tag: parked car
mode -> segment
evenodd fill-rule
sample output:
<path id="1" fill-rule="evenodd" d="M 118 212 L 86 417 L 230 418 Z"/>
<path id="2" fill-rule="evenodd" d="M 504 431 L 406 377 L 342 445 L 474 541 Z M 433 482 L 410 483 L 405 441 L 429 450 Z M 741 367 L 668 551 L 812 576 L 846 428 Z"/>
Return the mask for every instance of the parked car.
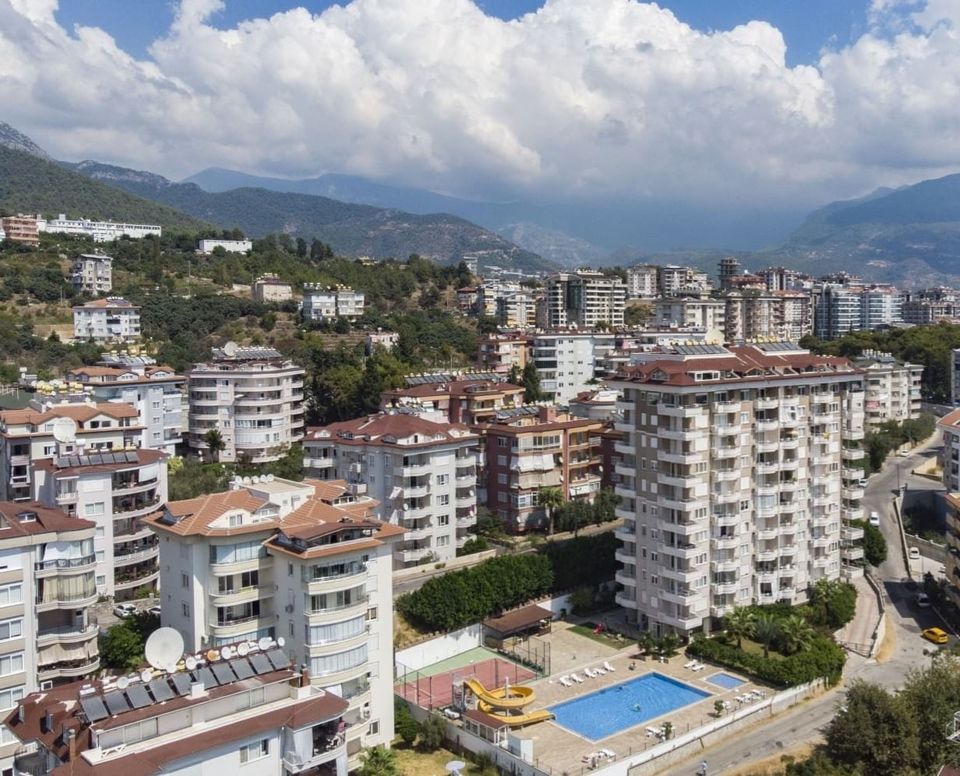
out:
<path id="1" fill-rule="evenodd" d="M 869 517 L 869 524 L 875 527 L 880 527 L 880 518 L 879 513 L 875 511 L 871 511 Z"/>
<path id="2" fill-rule="evenodd" d="M 930 607 L 930 600 L 927 594 L 921 592 L 916 595 L 915 600 L 916 605 L 921 608 L 926 608 Z"/>
<path id="3" fill-rule="evenodd" d="M 916 547 L 910 547 L 908 551 L 908 556 L 910 560 L 920 560 L 921 557 L 919 549 Z"/>
<path id="4" fill-rule="evenodd" d="M 114 607 L 113 614 L 120 619 L 124 619 L 130 616 L 137 611 L 137 607 L 131 603 L 120 603 Z"/>
<path id="5" fill-rule="evenodd" d="M 860 478 L 859 483 L 860 487 L 866 487 L 868 484 L 868 479 L 866 478 Z"/>
<path id="6" fill-rule="evenodd" d="M 148 608 L 148 612 L 150 614 L 159 617 L 161 616 L 161 607 L 159 605 Z"/>
<path id="7" fill-rule="evenodd" d="M 949 637 L 947 633 L 938 627 L 932 627 L 923 630 L 921 635 L 924 638 L 936 644 L 945 644 L 949 642 Z"/>

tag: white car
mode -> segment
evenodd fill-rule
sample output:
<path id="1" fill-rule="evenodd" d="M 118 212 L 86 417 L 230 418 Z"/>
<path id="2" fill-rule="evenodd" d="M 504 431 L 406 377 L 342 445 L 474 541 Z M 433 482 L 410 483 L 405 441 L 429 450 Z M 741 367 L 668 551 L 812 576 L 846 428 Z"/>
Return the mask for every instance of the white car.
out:
<path id="1" fill-rule="evenodd" d="M 149 608 L 148 613 L 157 617 L 161 617 L 161 607 L 158 605 Z"/>
<path id="2" fill-rule="evenodd" d="M 137 607 L 131 603 L 121 603 L 113 608 L 113 614 L 120 619 L 124 619 L 132 615 L 137 611 Z"/>
<path id="3" fill-rule="evenodd" d="M 920 608 L 929 608 L 931 604 L 929 598 L 927 594 L 921 592 L 917 594 L 915 599 L 916 605 Z"/>
<path id="4" fill-rule="evenodd" d="M 869 524 L 875 527 L 880 527 L 880 518 L 879 513 L 875 511 L 871 511 L 869 518 Z"/>
<path id="5" fill-rule="evenodd" d="M 908 556 L 910 560 L 920 560 L 921 556 L 919 549 L 916 547 L 911 547 L 908 552 Z"/>

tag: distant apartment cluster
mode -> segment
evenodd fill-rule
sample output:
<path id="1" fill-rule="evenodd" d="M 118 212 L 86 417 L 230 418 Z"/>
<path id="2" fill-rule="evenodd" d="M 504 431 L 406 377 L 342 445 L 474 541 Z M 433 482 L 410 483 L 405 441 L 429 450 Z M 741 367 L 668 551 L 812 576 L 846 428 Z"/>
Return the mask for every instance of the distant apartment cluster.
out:
<path id="1" fill-rule="evenodd" d="M 303 299 L 301 308 L 304 320 L 309 321 L 328 321 L 342 318 L 352 320 L 362 316 L 364 312 L 365 298 L 364 293 L 343 285 L 333 286 L 324 286 L 320 284 L 306 283 L 303 289 Z"/>

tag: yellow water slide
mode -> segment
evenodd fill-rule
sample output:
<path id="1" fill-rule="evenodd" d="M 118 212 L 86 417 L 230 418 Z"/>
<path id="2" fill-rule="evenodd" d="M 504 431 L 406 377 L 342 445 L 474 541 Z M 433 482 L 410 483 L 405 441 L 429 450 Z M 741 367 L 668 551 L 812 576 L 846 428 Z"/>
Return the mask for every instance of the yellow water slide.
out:
<path id="1" fill-rule="evenodd" d="M 539 710 L 527 713 L 517 713 L 534 700 L 534 693 L 532 688 L 521 686 L 498 687 L 489 690 L 481 683 L 474 679 L 466 679 L 463 684 L 478 698 L 478 707 L 482 712 L 493 715 L 510 727 L 519 727 L 551 719 L 555 716 L 547 710 Z"/>

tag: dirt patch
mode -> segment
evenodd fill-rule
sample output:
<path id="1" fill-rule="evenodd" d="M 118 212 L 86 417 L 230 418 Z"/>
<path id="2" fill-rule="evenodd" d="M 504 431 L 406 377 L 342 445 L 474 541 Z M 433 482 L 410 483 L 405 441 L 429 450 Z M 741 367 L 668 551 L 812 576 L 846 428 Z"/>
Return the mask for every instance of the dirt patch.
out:
<path id="1" fill-rule="evenodd" d="M 896 638 L 895 631 L 886 614 L 884 614 L 885 619 L 884 636 L 882 640 L 876 656 L 877 663 L 882 663 L 886 662 L 893 656 L 896 646 Z"/>
<path id="2" fill-rule="evenodd" d="M 734 770 L 726 772 L 726 776 L 780 776 L 785 766 L 783 757 L 791 757 L 798 761 L 805 759 L 813 753 L 814 745 L 807 743 L 785 749 L 780 753 L 753 762 L 748 765 L 740 766 Z"/>

